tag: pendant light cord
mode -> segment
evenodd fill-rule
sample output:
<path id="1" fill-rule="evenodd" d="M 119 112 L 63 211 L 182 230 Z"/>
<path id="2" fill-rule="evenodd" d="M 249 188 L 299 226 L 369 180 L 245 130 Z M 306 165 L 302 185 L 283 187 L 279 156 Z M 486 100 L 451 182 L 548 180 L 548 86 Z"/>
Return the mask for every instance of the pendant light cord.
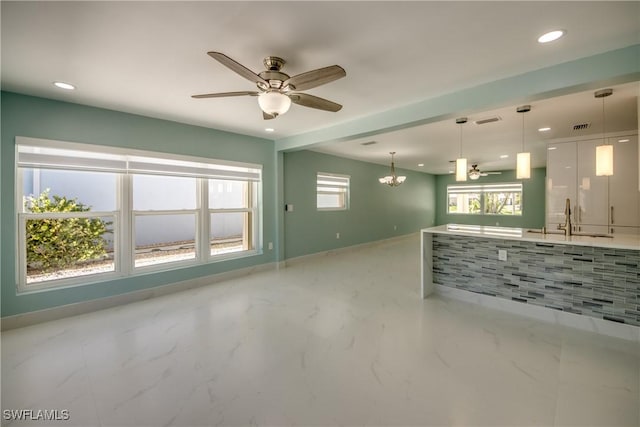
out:
<path id="1" fill-rule="evenodd" d="M 602 110 L 603 126 L 602 124 L 603 132 L 603 144 L 605 145 L 607 144 L 606 137 L 606 130 L 605 111 L 605 97 L 607 96 L 603 96 L 602 99 Z"/>
<path id="2" fill-rule="evenodd" d="M 463 133 L 462 127 L 462 123 L 460 123 L 460 153 L 459 158 L 462 158 L 462 131 Z"/>
<path id="3" fill-rule="evenodd" d="M 525 114 L 523 111 L 522 116 L 522 152 L 525 152 L 525 123 L 524 114 Z"/>

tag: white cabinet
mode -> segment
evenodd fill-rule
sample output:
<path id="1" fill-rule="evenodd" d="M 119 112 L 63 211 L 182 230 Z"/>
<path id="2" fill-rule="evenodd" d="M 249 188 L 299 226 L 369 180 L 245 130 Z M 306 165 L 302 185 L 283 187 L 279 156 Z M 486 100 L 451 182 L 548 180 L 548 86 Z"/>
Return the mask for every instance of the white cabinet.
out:
<path id="1" fill-rule="evenodd" d="M 609 179 L 609 203 L 610 207 L 609 216 L 609 224 L 612 226 L 640 226 L 640 192 L 637 185 L 638 171 L 638 142 L 637 137 L 625 137 L 623 138 L 615 138 L 609 140 L 614 146 L 614 174 Z"/>
<path id="2" fill-rule="evenodd" d="M 640 239 L 640 227 L 629 227 L 617 226 L 613 226 L 608 228 L 608 233 L 616 235 L 622 234 L 639 236 Z"/>
<path id="3" fill-rule="evenodd" d="M 586 140 L 575 143 L 577 154 L 577 199 L 574 207 L 575 213 L 574 220 L 574 224 L 589 225 L 607 225 L 609 212 L 607 200 L 608 196 L 608 178 L 605 176 L 596 176 L 595 172 L 596 162 L 596 147 L 602 144 L 602 139 L 595 140 Z"/>
<path id="4" fill-rule="evenodd" d="M 576 164 L 576 148 L 575 143 L 560 143 L 548 145 L 547 167 L 546 208 L 546 225 L 548 229 L 556 228 L 560 224 L 564 224 L 565 220 L 565 199 L 570 198 L 571 206 L 575 206 L 576 200 L 576 181 L 577 177 Z"/>
<path id="5" fill-rule="evenodd" d="M 611 229 L 606 225 L 585 225 L 581 224 L 579 225 L 575 225 L 573 231 L 575 232 L 593 234 L 609 234 Z"/>
<path id="6" fill-rule="evenodd" d="M 614 146 L 614 173 L 611 177 L 595 176 L 595 157 L 596 147 L 602 144 L 602 138 L 549 144 L 547 154 L 546 225 L 548 229 L 554 229 L 565 222 L 565 202 L 568 197 L 571 203 L 572 215 L 571 219 L 575 232 L 597 233 L 640 234 L 640 192 L 638 188 L 638 135 L 610 138 L 606 141 Z"/>

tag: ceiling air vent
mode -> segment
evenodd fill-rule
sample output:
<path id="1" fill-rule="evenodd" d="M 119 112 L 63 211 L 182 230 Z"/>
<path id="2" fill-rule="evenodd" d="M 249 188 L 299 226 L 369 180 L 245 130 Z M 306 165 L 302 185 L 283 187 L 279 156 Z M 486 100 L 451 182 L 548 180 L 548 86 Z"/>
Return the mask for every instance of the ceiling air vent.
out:
<path id="1" fill-rule="evenodd" d="M 365 142 L 361 143 L 361 145 L 366 146 L 373 145 L 377 143 L 377 141 L 367 141 L 369 142 Z"/>
<path id="2" fill-rule="evenodd" d="M 576 131 L 588 129 L 590 127 L 590 123 L 579 123 L 581 124 L 577 124 L 573 125 L 573 131 Z"/>
<path id="3" fill-rule="evenodd" d="M 493 116 L 495 117 L 490 117 L 474 121 L 474 122 L 476 125 L 480 125 L 494 122 L 502 120 L 501 117 L 497 116 Z"/>

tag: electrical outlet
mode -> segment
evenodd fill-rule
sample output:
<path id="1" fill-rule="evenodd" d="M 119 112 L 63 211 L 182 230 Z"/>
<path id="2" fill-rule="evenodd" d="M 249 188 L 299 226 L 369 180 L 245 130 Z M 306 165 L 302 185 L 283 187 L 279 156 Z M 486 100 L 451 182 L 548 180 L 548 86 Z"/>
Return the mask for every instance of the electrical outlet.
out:
<path id="1" fill-rule="evenodd" d="M 340 239 L 340 234 L 338 231 L 336 234 L 336 239 Z"/>
<path id="2" fill-rule="evenodd" d="M 394 231 L 397 230 L 397 225 L 394 225 Z"/>
<path id="3" fill-rule="evenodd" d="M 507 251 L 505 250 L 498 250 L 498 259 L 501 261 L 507 261 Z"/>
<path id="4" fill-rule="evenodd" d="M 273 242 L 269 242 L 268 244 L 268 248 L 269 250 L 273 250 Z"/>

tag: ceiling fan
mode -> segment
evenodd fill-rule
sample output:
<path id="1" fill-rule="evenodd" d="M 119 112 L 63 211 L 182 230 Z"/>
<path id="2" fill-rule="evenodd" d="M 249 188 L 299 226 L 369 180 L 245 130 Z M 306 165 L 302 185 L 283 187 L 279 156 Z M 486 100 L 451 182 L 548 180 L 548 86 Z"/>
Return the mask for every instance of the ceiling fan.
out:
<path id="1" fill-rule="evenodd" d="M 498 175 L 502 173 L 503 172 L 498 171 L 492 172 L 482 172 L 478 169 L 478 165 L 476 164 L 472 164 L 472 168 L 469 170 L 468 174 L 470 179 L 475 180 L 479 179 L 482 176 L 486 176 L 494 174 Z"/>
<path id="2" fill-rule="evenodd" d="M 310 89 L 330 82 L 346 76 L 345 70 L 338 65 L 334 65 L 299 74 L 292 77 L 280 71 L 285 63 L 284 59 L 273 56 L 266 57 L 263 61 L 266 70 L 257 74 L 222 53 L 216 52 L 208 52 L 207 54 L 241 76 L 256 84 L 258 91 L 246 91 L 204 94 L 191 96 L 196 99 L 238 96 L 257 96 L 259 105 L 263 112 L 263 119 L 269 120 L 287 112 L 292 102 L 299 105 L 316 109 L 333 112 L 339 111 L 343 106 L 325 99 L 298 91 Z"/>

